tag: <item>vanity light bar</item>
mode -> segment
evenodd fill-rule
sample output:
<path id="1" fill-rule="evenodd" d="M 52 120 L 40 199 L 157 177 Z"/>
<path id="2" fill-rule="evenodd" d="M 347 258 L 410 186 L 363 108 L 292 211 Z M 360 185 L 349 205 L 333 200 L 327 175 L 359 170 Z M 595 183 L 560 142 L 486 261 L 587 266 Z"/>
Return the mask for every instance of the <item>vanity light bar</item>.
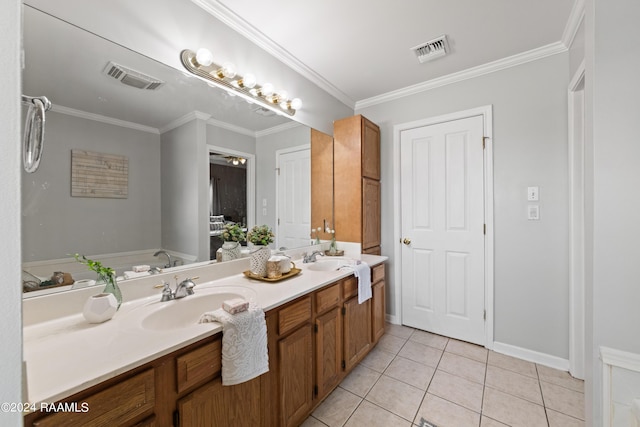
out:
<path id="1" fill-rule="evenodd" d="M 236 74 L 234 70 L 230 70 L 230 64 L 225 64 L 221 66 L 211 62 L 207 65 L 199 63 L 196 59 L 196 52 L 186 49 L 181 52 L 181 61 L 184 67 L 191 73 L 207 82 L 241 97 L 247 100 L 258 104 L 280 115 L 286 115 L 291 116 L 295 115 L 296 109 L 300 108 L 302 103 L 299 98 L 290 99 L 284 94 L 274 93 L 272 85 L 268 83 L 261 85 L 253 83 L 248 85 L 243 82 L 249 78 L 253 79 L 253 75 L 247 74 L 244 78 Z"/>

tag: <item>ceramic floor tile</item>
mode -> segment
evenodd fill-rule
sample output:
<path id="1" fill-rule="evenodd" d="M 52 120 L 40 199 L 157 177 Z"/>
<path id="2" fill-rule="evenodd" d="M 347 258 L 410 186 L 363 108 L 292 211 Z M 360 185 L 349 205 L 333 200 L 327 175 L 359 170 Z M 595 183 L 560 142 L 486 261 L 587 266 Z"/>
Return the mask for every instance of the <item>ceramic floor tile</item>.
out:
<path id="1" fill-rule="evenodd" d="M 490 351 L 488 353 L 488 364 L 525 375 L 537 379 L 538 375 L 535 364 L 524 360 Z"/>
<path id="2" fill-rule="evenodd" d="M 561 413 L 555 411 L 547 408 L 547 415 L 549 423 L 549 427 L 585 427 L 585 422 Z"/>
<path id="3" fill-rule="evenodd" d="M 435 368 L 401 357 L 396 357 L 385 371 L 385 375 L 399 380 L 418 388 L 422 390 L 426 390 L 435 371 Z"/>
<path id="4" fill-rule="evenodd" d="M 428 332 L 419 330 L 415 330 L 409 339 L 416 342 L 436 348 L 440 350 L 444 350 L 449 339 L 445 337 Z"/>
<path id="5" fill-rule="evenodd" d="M 483 415 L 513 427 L 547 427 L 547 420 L 544 408 L 541 406 L 525 400 L 499 391 L 489 387 L 485 387 L 482 411 Z"/>
<path id="6" fill-rule="evenodd" d="M 315 418 L 311 416 L 309 416 L 301 426 L 302 427 L 328 427 L 323 423 Z"/>
<path id="7" fill-rule="evenodd" d="M 486 365 L 484 363 L 455 354 L 454 353 L 444 352 L 438 366 L 438 369 L 475 382 L 483 385 L 485 381 Z"/>
<path id="8" fill-rule="evenodd" d="M 561 386 L 542 381 L 540 382 L 545 406 L 548 408 L 573 417 L 583 420 L 585 416 L 584 409 L 584 394 Z"/>
<path id="9" fill-rule="evenodd" d="M 394 354 L 397 354 L 405 343 L 406 339 L 394 336 L 395 335 L 386 334 L 382 336 L 377 344 L 377 347 Z"/>
<path id="10" fill-rule="evenodd" d="M 572 377 L 568 372 L 555 369 L 541 365 L 537 365 L 538 374 L 540 380 L 567 388 L 584 394 L 584 381 Z"/>
<path id="11" fill-rule="evenodd" d="M 439 427 L 478 427 L 480 420 L 480 414 L 433 395 L 427 393 L 414 422 L 419 425 L 421 418 Z"/>
<path id="12" fill-rule="evenodd" d="M 403 347 L 397 355 L 432 367 L 437 367 L 443 352 L 432 347 L 428 346 L 412 341 L 408 341 Z"/>
<path id="13" fill-rule="evenodd" d="M 344 378 L 340 385 L 344 389 L 353 393 L 363 398 L 371 389 L 376 382 L 380 378 L 381 374 L 361 364 L 359 364 Z"/>
<path id="14" fill-rule="evenodd" d="M 348 419 L 362 401 L 362 398 L 359 397 L 339 387 L 338 387 L 313 411 L 312 416 L 330 427 L 342 427 Z"/>
<path id="15" fill-rule="evenodd" d="M 386 351 L 379 347 L 375 347 L 363 360 L 361 364 L 366 366 L 378 372 L 382 373 L 386 369 L 393 359 L 394 359 L 395 355 Z"/>
<path id="16" fill-rule="evenodd" d="M 483 385 L 456 376 L 440 370 L 437 370 L 428 389 L 428 393 L 432 394 L 449 401 L 479 413 L 482 407 L 483 389 Z"/>
<path id="17" fill-rule="evenodd" d="M 456 354 L 485 363 L 487 362 L 487 356 L 488 350 L 478 345 L 473 344 L 453 339 L 449 339 L 445 351 Z"/>
<path id="18" fill-rule="evenodd" d="M 387 323 L 385 325 L 385 333 L 388 334 L 400 337 L 405 339 L 409 338 L 414 331 L 414 329 L 406 326 Z"/>
<path id="19" fill-rule="evenodd" d="M 481 420 L 480 427 L 509 427 L 508 425 L 504 424 L 492 419 L 482 415 Z"/>
<path id="20" fill-rule="evenodd" d="M 538 380 L 524 375 L 494 366 L 489 365 L 487 368 L 486 385 L 501 391 L 530 401 L 539 405 L 543 405 L 542 397 Z"/>
<path id="21" fill-rule="evenodd" d="M 370 402 L 379 406 L 409 421 L 413 421 L 424 396 L 424 391 L 400 381 L 383 375 L 378 381 L 367 395 L 365 399 Z"/>
<path id="22" fill-rule="evenodd" d="M 365 400 L 360 405 L 349 419 L 345 426 L 346 427 L 410 427 L 412 423 Z"/>

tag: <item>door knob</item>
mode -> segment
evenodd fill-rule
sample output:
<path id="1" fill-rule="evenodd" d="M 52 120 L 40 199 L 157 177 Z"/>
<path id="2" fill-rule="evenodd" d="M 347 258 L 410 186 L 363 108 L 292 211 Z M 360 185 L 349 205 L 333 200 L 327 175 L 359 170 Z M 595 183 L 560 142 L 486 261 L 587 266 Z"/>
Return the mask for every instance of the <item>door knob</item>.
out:
<path id="1" fill-rule="evenodd" d="M 402 243 L 406 244 L 404 245 L 409 245 L 411 244 L 411 240 L 408 238 L 404 238 L 402 241 Z"/>

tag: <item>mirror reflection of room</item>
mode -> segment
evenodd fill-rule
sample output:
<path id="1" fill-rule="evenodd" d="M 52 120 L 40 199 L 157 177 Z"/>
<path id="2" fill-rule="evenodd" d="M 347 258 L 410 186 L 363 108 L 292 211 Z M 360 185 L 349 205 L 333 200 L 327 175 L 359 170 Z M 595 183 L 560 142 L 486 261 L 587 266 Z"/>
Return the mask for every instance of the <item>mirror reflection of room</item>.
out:
<path id="1" fill-rule="evenodd" d="M 221 237 L 225 224 L 240 224 L 246 233 L 247 215 L 247 159 L 239 156 L 210 152 L 210 161 L 209 199 L 210 231 L 210 259 L 216 259 L 216 252 L 221 248 L 223 241 Z M 246 241 L 240 244 L 246 247 Z"/>

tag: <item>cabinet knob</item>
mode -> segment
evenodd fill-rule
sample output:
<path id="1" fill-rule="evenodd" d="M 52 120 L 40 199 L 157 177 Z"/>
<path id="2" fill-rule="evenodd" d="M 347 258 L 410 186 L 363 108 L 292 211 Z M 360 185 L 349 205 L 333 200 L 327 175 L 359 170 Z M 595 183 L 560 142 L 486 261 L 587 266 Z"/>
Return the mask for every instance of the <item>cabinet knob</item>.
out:
<path id="1" fill-rule="evenodd" d="M 406 245 L 410 245 L 411 243 L 411 239 L 407 238 L 404 238 L 402 241 L 402 243 Z"/>

